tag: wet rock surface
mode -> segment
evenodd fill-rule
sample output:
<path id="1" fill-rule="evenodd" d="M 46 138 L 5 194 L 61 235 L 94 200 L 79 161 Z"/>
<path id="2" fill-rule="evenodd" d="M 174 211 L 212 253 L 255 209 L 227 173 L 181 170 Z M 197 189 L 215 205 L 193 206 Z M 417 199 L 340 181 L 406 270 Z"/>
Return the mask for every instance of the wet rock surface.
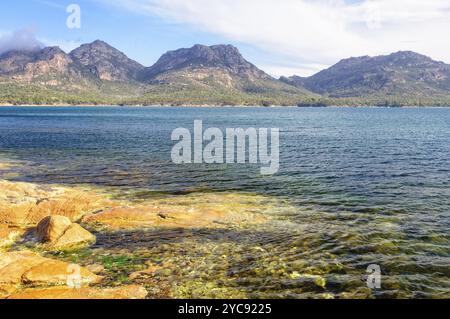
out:
<path id="1" fill-rule="evenodd" d="M 99 213 L 90 215 L 83 217 L 82 222 L 92 227 L 100 230 L 113 231 L 158 228 L 198 228 L 202 227 L 213 228 L 222 228 L 233 225 L 250 224 L 257 224 L 268 220 L 264 215 L 254 213 L 254 205 L 259 205 L 264 198 L 257 196 L 234 194 L 203 194 L 201 195 L 191 195 L 180 198 L 174 198 L 159 200 L 155 200 L 131 206 L 120 206 L 107 209 Z"/>

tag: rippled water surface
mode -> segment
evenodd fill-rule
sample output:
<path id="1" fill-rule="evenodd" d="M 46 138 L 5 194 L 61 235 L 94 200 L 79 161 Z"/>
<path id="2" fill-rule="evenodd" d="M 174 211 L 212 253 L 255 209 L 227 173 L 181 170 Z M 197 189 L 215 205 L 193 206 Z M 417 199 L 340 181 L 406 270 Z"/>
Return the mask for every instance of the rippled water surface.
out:
<path id="1" fill-rule="evenodd" d="M 131 264 L 146 260 L 173 265 L 158 278 L 175 297 L 336 297 L 450 297 L 450 251 L 449 237 L 450 213 L 450 109 L 318 108 L 15 108 L 1 107 L 0 112 L 0 155 L 5 158 L 27 162 L 14 176 L 10 171 L 3 178 L 41 183 L 88 184 L 112 187 L 132 197 L 147 198 L 209 192 L 240 192 L 261 194 L 289 204 L 289 209 L 260 210 L 274 217 L 272 222 L 259 226 L 217 230 L 197 229 L 188 232 L 181 230 L 160 230 L 122 234 L 100 234 L 95 250 L 116 249 L 115 258 L 124 258 Z M 171 132 L 178 127 L 193 129 L 193 120 L 203 120 L 204 127 L 235 128 L 257 127 L 280 128 L 280 172 L 274 176 L 264 177 L 259 174 L 260 165 L 175 165 L 171 163 Z M 381 290 L 371 292 L 363 279 L 369 264 L 380 264 L 383 273 Z"/>

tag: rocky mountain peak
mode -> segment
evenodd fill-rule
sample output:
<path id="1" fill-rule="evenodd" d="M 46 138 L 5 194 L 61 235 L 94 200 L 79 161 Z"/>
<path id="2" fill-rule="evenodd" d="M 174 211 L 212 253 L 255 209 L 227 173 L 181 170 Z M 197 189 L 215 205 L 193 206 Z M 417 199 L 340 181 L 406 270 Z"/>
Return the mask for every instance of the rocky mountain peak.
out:
<path id="1" fill-rule="evenodd" d="M 144 68 L 143 66 L 135 61 L 130 59 L 122 52 L 116 49 L 105 42 L 100 40 L 97 40 L 91 43 L 82 45 L 70 53 L 71 57 L 89 70 L 94 75 L 102 80 L 111 81 L 127 81 L 136 79 L 138 75 Z"/>
<path id="2" fill-rule="evenodd" d="M 246 60 L 244 58 L 237 48 L 231 45 L 218 45 L 208 46 L 197 44 L 190 48 L 185 48 L 167 52 L 151 67 L 146 70 L 145 77 L 150 78 L 166 72 L 184 69 L 219 69 L 227 72 L 233 75 L 250 78 L 270 78 L 268 75 Z"/>
<path id="3" fill-rule="evenodd" d="M 53 59 L 54 58 L 59 55 L 59 56 L 68 57 L 68 55 L 60 48 L 56 46 L 52 47 L 46 47 L 39 51 L 37 51 L 37 58 L 43 60 Z"/>
<path id="4" fill-rule="evenodd" d="M 65 52 L 58 47 L 47 47 L 42 49 L 17 51 L 10 51 L 0 56 L 0 74 L 12 76 L 16 79 L 30 81 L 36 78 L 44 76 L 47 78 L 65 73 L 69 71 L 69 67 L 73 61 Z"/>
<path id="5" fill-rule="evenodd" d="M 403 96 L 424 96 L 436 94 L 445 94 L 450 88 L 450 65 L 436 61 L 424 55 L 411 51 L 400 51 L 392 54 L 372 57 L 368 56 L 356 57 L 342 60 L 329 68 L 307 78 L 294 77 L 281 79 L 286 83 L 305 88 L 313 92 L 334 97 L 365 97 L 380 94 L 385 94 Z"/>

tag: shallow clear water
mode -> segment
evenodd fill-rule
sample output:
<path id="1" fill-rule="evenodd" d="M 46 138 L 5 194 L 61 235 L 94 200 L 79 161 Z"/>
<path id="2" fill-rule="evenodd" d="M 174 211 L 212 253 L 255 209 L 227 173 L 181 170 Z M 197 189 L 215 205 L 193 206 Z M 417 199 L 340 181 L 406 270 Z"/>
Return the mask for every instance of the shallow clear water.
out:
<path id="1" fill-rule="evenodd" d="M 210 290 L 230 290 L 254 297 L 320 297 L 326 296 L 393 297 L 448 297 L 450 293 L 449 275 L 450 255 L 450 109 L 324 108 L 127 108 L 17 108 L 1 107 L 0 112 L 0 153 L 4 158 L 28 161 L 17 177 L 9 179 L 46 183 L 77 184 L 93 184 L 139 191 L 139 196 L 181 195 L 192 192 L 224 191 L 257 193 L 289 201 L 296 209 L 275 213 L 276 219 L 272 224 L 256 229 L 213 231 L 201 230 L 183 239 L 183 246 L 202 256 L 186 255 L 190 262 L 171 275 L 183 279 L 194 270 L 195 276 L 185 287 L 178 279 L 178 296 L 196 296 L 193 283 L 214 282 Z M 281 128 L 280 173 L 270 177 L 261 177 L 258 165 L 173 165 L 169 154 L 174 143 L 170 138 L 172 130 L 179 127 L 193 128 L 193 120 L 203 120 L 204 127 L 254 127 Z M 130 250 L 144 247 L 161 256 L 173 250 L 173 254 L 165 257 L 177 265 L 183 261 L 175 254 L 181 243 L 170 241 L 174 234 L 128 234 Z M 364 280 L 366 269 L 369 264 L 380 264 L 383 274 L 383 290 L 368 292 Z M 100 239 L 99 247 L 119 247 L 122 241 L 110 235 Z M 163 250 L 150 244 L 156 238 L 163 239 L 167 236 Z M 316 275 L 327 280 L 324 288 L 314 280 L 304 275 Z M 227 264 L 219 259 L 226 253 Z"/>

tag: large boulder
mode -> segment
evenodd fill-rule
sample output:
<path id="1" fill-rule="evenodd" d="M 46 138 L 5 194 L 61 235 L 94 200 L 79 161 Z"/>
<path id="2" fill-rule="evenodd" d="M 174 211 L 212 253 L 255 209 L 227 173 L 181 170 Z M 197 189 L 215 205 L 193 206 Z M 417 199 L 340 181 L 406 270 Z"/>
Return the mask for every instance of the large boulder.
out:
<path id="1" fill-rule="evenodd" d="M 71 222 L 69 218 L 63 216 L 59 216 L 49 216 L 43 219 L 37 226 L 37 237 L 38 241 L 44 244 L 46 249 L 51 250 L 67 250 L 86 247 L 96 242 L 96 237 L 79 225 Z"/>
<path id="2" fill-rule="evenodd" d="M 37 227 L 37 235 L 38 241 L 45 243 L 57 241 L 61 236 L 63 236 L 66 231 L 72 224 L 71 220 L 69 218 L 62 216 L 49 216 L 40 221 Z"/>

